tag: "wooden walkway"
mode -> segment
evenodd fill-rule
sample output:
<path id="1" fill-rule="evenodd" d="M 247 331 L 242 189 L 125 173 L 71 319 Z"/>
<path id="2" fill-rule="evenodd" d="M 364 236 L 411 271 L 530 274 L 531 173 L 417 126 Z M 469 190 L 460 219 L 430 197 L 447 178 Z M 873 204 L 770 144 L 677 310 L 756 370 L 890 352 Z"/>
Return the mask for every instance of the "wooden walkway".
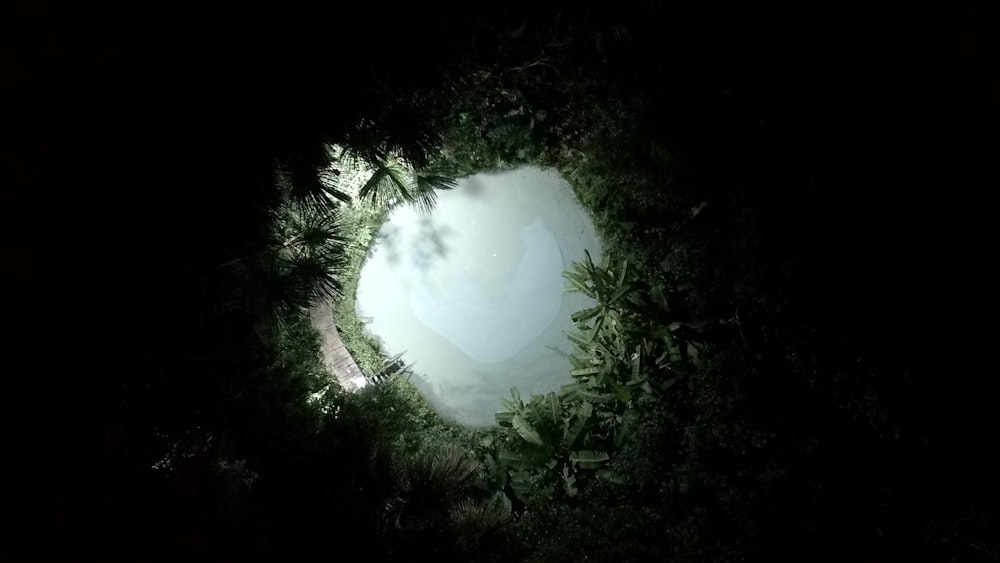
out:
<path id="1" fill-rule="evenodd" d="M 310 315 L 313 327 L 321 334 L 321 347 L 325 366 L 337 379 L 343 389 L 348 392 L 353 392 L 367 385 L 367 379 L 354 360 L 344 345 L 336 328 L 331 304 L 326 302 L 312 306 L 310 310 Z"/>

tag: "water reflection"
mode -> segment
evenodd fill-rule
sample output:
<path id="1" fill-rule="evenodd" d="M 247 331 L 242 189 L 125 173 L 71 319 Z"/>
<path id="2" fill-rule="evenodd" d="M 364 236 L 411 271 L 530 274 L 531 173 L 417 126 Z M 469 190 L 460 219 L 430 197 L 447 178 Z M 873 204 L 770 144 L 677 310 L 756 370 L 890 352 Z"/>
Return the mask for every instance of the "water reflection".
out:
<path id="1" fill-rule="evenodd" d="M 372 319 L 368 329 L 379 338 L 390 353 L 405 350 L 404 361 L 415 364 L 418 386 L 440 410 L 465 424 L 491 424 L 500 399 L 513 385 L 525 392 L 547 392 L 568 381 L 570 347 L 565 338 L 571 313 L 589 305 L 581 294 L 564 294 L 561 273 L 573 261 L 583 259 L 585 247 L 597 259 L 601 250 L 592 226 L 567 185 L 556 173 L 532 167 L 499 174 L 480 174 L 461 180 L 454 190 L 440 192 L 437 207 L 429 216 L 404 207 L 393 211 L 383 228 L 373 253 L 363 269 L 357 297 L 358 314 Z"/>

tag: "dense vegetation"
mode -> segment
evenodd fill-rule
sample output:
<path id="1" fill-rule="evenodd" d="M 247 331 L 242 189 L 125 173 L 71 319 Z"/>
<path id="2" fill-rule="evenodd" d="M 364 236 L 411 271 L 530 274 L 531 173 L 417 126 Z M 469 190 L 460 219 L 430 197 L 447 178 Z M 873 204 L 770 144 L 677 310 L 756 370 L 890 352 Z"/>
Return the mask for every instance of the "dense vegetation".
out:
<path id="1" fill-rule="evenodd" d="M 965 39 L 988 36 L 989 10 L 910 14 L 906 27 L 870 9 L 863 24 L 846 15 L 778 11 L 756 5 L 685 7 L 638 1 L 600 10 L 536 5 L 473 9 L 447 4 L 400 8 L 390 16 L 362 6 L 364 27 L 331 13 L 245 12 L 190 20 L 161 13 L 161 29 L 185 30 L 183 44 L 143 27 L 138 14 L 15 8 L 3 19 L 11 113 L 1 134 L 4 161 L 3 246 L 4 461 L 0 553 L 6 560 L 325 560 L 334 559 L 484 561 L 997 560 L 997 440 L 988 344 L 996 338 L 996 278 L 986 264 L 997 230 L 979 192 L 1000 180 L 991 164 L 999 106 L 988 88 L 996 45 Z M 580 263 L 566 275 L 571 288 L 593 294 L 599 306 L 579 313 L 573 385 L 546 396 L 498 398 L 497 428 L 472 431 L 441 420 L 402 377 L 357 394 L 344 394 L 324 371 L 304 308 L 318 298 L 347 304 L 381 209 L 400 200 L 428 201 L 449 176 L 519 163 L 556 166 L 571 183 L 606 240 L 606 264 Z M 337 179 L 349 159 L 373 170 L 358 196 L 376 207 L 347 207 Z M 370 371 L 382 360 L 369 348 L 357 358 Z M 347 341 L 362 341 L 356 320 L 341 327 Z"/>

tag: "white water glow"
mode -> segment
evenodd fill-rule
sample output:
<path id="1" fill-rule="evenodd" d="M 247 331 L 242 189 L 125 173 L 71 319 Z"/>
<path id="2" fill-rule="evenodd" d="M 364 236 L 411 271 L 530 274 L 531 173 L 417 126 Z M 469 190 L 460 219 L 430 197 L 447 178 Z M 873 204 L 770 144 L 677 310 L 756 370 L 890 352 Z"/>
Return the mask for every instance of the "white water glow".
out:
<path id="1" fill-rule="evenodd" d="M 600 259 L 600 245 L 592 225 L 567 184 L 555 171 L 528 167 L 501 173 L 483 173 L 464 178 L 454 190 L 439 192 L 437 205 L 429 215 L 405 206 L 394 210 L 383 225 L 373 251 L 361 273 L 356 306 L 370 333 L 380 339 L 389 354 L 404 352 L 403 361 L 414 364 L 414 382 L 441 413 L 469 426 L 491 424 L 500 399 L 515 385 L 524 394 L 549 392 L 570 381 L 568 355 L 572 349 L 564 334 L 573 327 L 569 315 L 592 304 L 584 295 L 565 293 L 561 273 L 588 250 L 595 261 Z"/>

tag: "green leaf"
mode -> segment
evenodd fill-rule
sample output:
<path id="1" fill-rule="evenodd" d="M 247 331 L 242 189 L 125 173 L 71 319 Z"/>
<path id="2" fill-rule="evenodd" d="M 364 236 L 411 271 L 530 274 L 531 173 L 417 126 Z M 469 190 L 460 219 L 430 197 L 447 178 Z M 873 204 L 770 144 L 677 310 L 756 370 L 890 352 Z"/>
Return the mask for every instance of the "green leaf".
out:
<path id="1" fill-rule="evenodd" d="M 503 426 L 511 426 L 515 413 L 508 411 L 502 411 L 495 413 L 495 418 L 498 425 Z"/>
<path id="2" fill-rule="evenodd" d="M 578 394 L 581 398 L 596 403 L 612 401 L 615 397 L 609 393 L 597 393 L 585 388 L 578 389 Z"/>
<path id="3" fill-rule="evenodd" d="M 603 463 L 610 459 L 609 455 L 605 452 L 589 451 L 590 450 L 571 452 L 569 458 L 571 462 L 576 463 L 583 469 L 599 469 Z"/>
<path id="4" fill-rule="evenodd" d="M 502 488 L 507 483 L 508 477 L 508 472 L 505 463 L 494 460 L 493 456 L 487 454 L 485 457 L 485 464 L 489 472 Z"/>
<path id="5" fill-rule="evenodd" d="M 632 398 L 631 392 L 627 386 L 623 386 L 612 377 L 608 376 L 605 381 L 612 390 L 615 396 L 623 403 L 628 403 Z"/>
<path id="6" fill-rule="evenodd" d="M 531 477 L 531 472 L 520 470 L 522 471 L 510 471 L 510 483 L 511 489 L 520 500 L 527 501 L 526 496 L 532 492 Z"/>
<path id="7" fill-rule="evenodd" d="M 630 417 L 626 416 L 622 418 L 622 422 L 617 428 L 615 433 L 614 442 L 616 448 L 620 448 L 629 434 L 631 429 Z"/>
<path id="8" fill-rule="evenodd" d="M 617 283 L 619 286 L 623 284 L 625 280 L 628 268 L 628 264 L 627 260 L 623 260 L 621 266 L 621 271 L 618 278 Z"/>
<path id="9" fill-rule="evenodd" d="M 566 431 L 560 444 L 560 449 L 564 451 L 569 450 L 576 442 L 593 413 L 593 405 L 589 403 L 585 402 L 579 409 L 576 415 L 574 422 Z"/>
<path id="10" fill-rule="evenodd" d="M 633 289 L 631 284 L 625 284 L 617 288 L 612 294 L 609 299 L 609 303 L 612 304 L 619 300 L 623 296 L 630 292 Z"/>
<path id="11" fill-rule="evenodd" d="M 654 303 L 660 307 L 665 312 L 669 312 L 670 308 L 663 290 L 662 286 L 656 285 L 650 289 L 650 295 Z"/>
<path id="12" fill-rule="evenodd" d="M 580 377 L 598 374 L 601 370 L 601 367 L 595 366 L 571 370 L 571 376 L 576 377 Z"/>
<path id="13" fill-rule="evenodd" d="M 563 468 L 562 477 L 564 489 L 569 497 L 576 496 L 578 489 L 575 484 L 576 480 L 575 475 L 570 473 L 569 467 L 565 466 Z"/>
<path id="14" fill-rule="evenodd" d="M 593 333 L 588 335 L 580 331 L 574 331 L 567 334 L 567 338 L 575 345 L 585 351 L 589 353 L 589 345 L 593 338 Z"/>
<path id="15" fill-rule="evenodd" d="M 560 392 L 564 397 L 568 399 L 572 399 L 578 396 L 579 390 L 585 387 L 580 383 L 569 383 L 571 384 L 566 384 L 560 387 Z"/>
<path id="16" fill-rule="evenodd" d="M 572 322 L 576 323 L 580 323 L 588 320 L 592 318 L 601 312 L 602 308 L 601 306 L 596 306 L 591 308 L 573 313 L 571 317 Z"/>
<path id="17" fill-rule="evenodd" d="M 512 398 L 516 403 L 518 406 L 522 406 L 523 404 L 520 396 L 519 391 L 516 387 L 512 387 L 511 390 L 511 394 Z"/>
<path id="18" fill-rule="evenodd" d="M 640 379 L 641 367 L 641 347 L 637 345 L 635 351 L 632 357 L 632 380 L 635 381 Z"/>
<path id="19" fill-rule="evenodd" d="M 625 482 L 620 475 L 613 471 L 606 469 L 601 469 L 595 472 L 595 476 L 599 479 L 605 480 L 617 484 L 622 484 Z"/>
<path id="20" fill-rule="evenodd" d="M 567 281 L 568 283 L 565 289 L 566 292 L 579 292 L 593 298 L 594 294 L 592 289 L 586 281 L 584 277 L 579 274 L 568 272 L 563 272 L 563 276 Z"/>
<path id="21" fill-rule="evenodd" d="M 657 359 L 655 362 L 656 365 L 661 368 L 665 366 L 669 359 L 670 354 L 669 350 L 663 352 Z"/>
<path id="22" fill-rule="evenodd" d="M 704 209 L 707 205 L 707 201 L 702 201 L 701 203 L 691 209 L 691 219 L 697 217 Z"/>
<path id="23" fill-rule="evenodd" d="M 543 445 L 542 439 L 538 433 L 525 418 L 519 415 L 515 415 L 512 420 L 513 427 L 523 439 L 530 443 L 538 445 Z"/>
<path id="24" fill-rule="evenodd" d="M 397 164 L 390 162 L 385 162 L 374 172 L 358 193 L 360 199 L 369 198 L 373 201 L 383 204 L 390 202 L 394 198 L 398 198 L 404 201 L 409 201 L 413 199 L 413 194 L 404 170 Z"/>
<path id="25" fill-rule="evenodd" d="M 687 348 L 687 352 L 689 360 L 696 366 L 700 366 L 701 365 L 699 348 L 692 343 L 688 343 Z"/>
<path id="26" fill-rule="evenodd" d="M 497 457 L 499 464 L 511 467 L 517 469 L 532 469 L 538 466 L 537 460 L 533 457 L 522 453 L 507 451 L 501 451 Z"/>
<path id="27" fill-rule="evenodd" d="M 497 507 L 500 508 L 501 512 L 506 515 L 510 515 L 512 511 L 512 503 L 507 494 L 502 491 L 498 491 L 494 496 L 491 502 Z"/>
<path id="28" fill-rule="evenodd" d="M 562 410 L 560 402 L 558 396 L 554 392 L 550 392 L 547 396 L 551 412 L 551 417 L 554 424 L 558 424 L 561 418 L 562 414 Z"/>

